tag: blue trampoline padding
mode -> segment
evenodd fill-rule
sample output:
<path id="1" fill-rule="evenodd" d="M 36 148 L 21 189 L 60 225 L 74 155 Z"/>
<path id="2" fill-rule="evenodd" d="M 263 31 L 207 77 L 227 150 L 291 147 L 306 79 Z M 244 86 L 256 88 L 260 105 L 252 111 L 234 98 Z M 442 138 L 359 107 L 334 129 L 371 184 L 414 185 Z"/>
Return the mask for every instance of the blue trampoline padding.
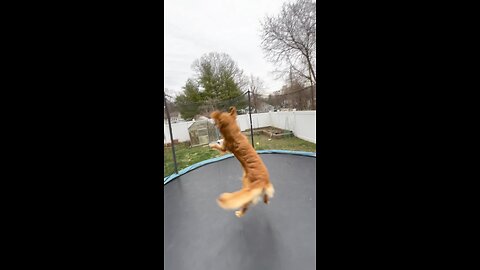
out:
<path id="1" fill-rule="evenodd" d="M 182 175 L 198 168 L 205 165 L 223 160 L 229 158 L 234 157 L 233 154 L 229 153 L 231 154 L 226 154 L 222 156 L 202 161 L 194 164 L 181 170 L 177 173 L 172 174 L 166 177 L 164 177 L 164 185 L 178 177 Z M 314 152 L 295 151 L 283 150 L 258 150 L 257 153 L 262 154 L 287 154 L 314 157 L 316 158 L 316 153 Z"/>

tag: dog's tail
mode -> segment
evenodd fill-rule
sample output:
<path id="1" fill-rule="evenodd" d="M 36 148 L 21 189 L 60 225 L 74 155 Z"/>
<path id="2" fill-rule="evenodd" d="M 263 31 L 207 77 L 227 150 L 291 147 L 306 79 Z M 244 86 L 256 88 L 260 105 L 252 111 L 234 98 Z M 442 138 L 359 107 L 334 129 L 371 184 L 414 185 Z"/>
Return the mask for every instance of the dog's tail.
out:
<path id="1" fill-rule="evenodd" d="M 264 193 L 266 193 L 270 198 L 273 197 L 273 186 L 269 183 L 267 186 L 263 187 L 262 186 L 258 187 L 247 187 L 235 192 L 231 193 L 225 193 L 221 194 L 217 201 L 220 207 L 224 209 L 230 210 L 237 209 L 250 202 L 256 202 L 256 199 Z"/>

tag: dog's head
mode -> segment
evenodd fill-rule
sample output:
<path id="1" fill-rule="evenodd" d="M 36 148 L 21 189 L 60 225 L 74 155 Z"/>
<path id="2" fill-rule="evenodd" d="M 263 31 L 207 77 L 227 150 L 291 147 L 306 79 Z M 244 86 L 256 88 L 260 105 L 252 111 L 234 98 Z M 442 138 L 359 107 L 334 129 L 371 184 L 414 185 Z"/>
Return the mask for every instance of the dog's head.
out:
<path id="1" fill-rule="evenodd" d="M 224 112 L 216 111 L 212 112 L 210 116 L 214 120 L 215 124 L 218 128 L 222 130 L 223 129 L 232 126 L 236 126 L 236 121 L 237 113 L 236 109 L 233 105 L 232 107 L 230 107 L 228 112 Z"/>

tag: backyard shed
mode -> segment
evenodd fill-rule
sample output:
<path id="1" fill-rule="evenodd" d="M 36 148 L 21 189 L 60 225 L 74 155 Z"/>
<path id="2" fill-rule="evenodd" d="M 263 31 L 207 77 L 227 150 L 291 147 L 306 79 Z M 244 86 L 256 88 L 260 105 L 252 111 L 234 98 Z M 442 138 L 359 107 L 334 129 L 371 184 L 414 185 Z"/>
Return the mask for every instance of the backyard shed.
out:
<path id="1" fill-rule="evenodd" d="M 188 129 L 189 134 L 190 138 L 191 146 L 205 145 L 211 142 L 219 139 L 219 134 L 214 124 L 206 120 L 200 120 L 193 123 Z"/>

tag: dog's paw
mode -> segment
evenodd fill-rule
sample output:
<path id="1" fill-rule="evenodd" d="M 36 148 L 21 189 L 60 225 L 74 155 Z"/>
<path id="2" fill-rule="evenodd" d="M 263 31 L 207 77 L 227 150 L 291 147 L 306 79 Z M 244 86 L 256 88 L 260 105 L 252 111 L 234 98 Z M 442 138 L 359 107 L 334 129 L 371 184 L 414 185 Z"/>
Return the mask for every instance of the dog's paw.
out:
<path id="1" fill-rule="evenodd" d="M 241 210 L 237 210 L 236 212 L 235 210 L 235 215 L 239 218 L 243 216 L 244 214 Z"/>

